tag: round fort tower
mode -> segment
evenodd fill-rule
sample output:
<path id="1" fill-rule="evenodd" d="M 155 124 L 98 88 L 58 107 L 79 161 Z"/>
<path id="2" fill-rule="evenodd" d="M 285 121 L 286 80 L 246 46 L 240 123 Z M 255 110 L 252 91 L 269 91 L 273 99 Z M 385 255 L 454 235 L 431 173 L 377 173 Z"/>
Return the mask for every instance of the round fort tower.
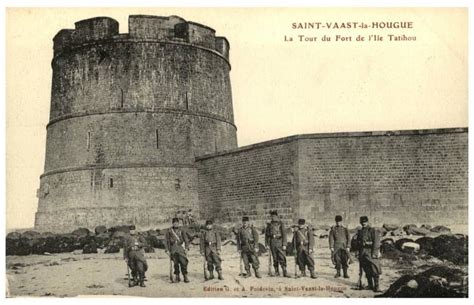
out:
<path id="1" fill-rule="evenodd" d="M 35 229 L 59 232 L 81 227 L 107 226 L 133 223 L 142 228 L 153 227 L 170 219 L 176 210 L 191 209 L 198 214 L 197 175 L 194 157 L 237 147 L 236 128 L 234 123 L 230 81 L 229 44 L 225 37 L 216 37 L 213 29 L 175 16 L 167 17 L 137 15 L 129 17 L 129 34 L 119 34 L 118 22 L 111 18 L 99 17 L 76 22 L 75 29 L 62 29 L 54 38 L 54 49 L 50 120 L 47 126 L 46 154 L 44 172 L 41 176 L 38 192 L 39 203 L 35 221 Z"/>

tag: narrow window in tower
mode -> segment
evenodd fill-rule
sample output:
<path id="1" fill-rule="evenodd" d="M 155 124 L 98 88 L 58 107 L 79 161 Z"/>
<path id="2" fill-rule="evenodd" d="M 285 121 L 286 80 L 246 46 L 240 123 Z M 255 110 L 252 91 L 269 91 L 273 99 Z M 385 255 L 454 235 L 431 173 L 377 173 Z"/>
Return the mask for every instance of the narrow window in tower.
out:
<path id="1" fill-rule="evenodd" d="M 159 149 L 159 134 L 158 129 L 155 130 L 156 142 L 156 149 Z"/>
<path id="2" fill-rule="evenodd" d="M 112 188 L 113 188 L 114 185 L 113 178 L 110 178 L 109 181 L 109 187 Z"/>
<path id="3" fill-rule="evenodd" d="M 89 131 L 87 135 L 87 151 L 89 151 L 91 142 L 91 132 Z"/>
<path id="4" fill-rule="evenodd" d="M 185 102 L 186 110 L 189 110 L 188 97 L 187 91 L 185 94 Z"/>
<path id="5" fill-rule="evenodd" d="M 121 103 L 120 108 L 123 108 L 124 106 L 124 95 L 123 90 L 124 89 L 120 88 L 121 94 Z"/>

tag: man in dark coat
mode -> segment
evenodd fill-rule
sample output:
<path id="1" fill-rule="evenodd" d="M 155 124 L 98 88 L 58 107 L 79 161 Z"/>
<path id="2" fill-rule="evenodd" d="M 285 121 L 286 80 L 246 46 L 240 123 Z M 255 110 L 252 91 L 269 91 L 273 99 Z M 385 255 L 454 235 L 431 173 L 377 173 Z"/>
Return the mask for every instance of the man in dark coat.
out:
<path id="1" fill-rule="evenodd" d="M 194 222 L 194 218 L 192 213 L 192 209 L 189 209 L 187 214 L 188 218 L 188 225 L 193 224 Z"/>
<path id="2" fill-rule="evenodd" d="M 258 232 L 253 225 L 249 225 L 249 217 L 245 216 L 242 219 L 242 227 L 238 230 L 237 235 L 237 248 L 243 260 L 246 272 L 245 278 L 251 277 L 250 264 L 251 264 L 254 270 L 256 278 L 261 278 L 259 271 L 259 260 L 257 255 L 258 251 L 258 241 L 259 239 Z"/>
<path id="3" fill-rule="evenodd" d="M 211 280 L 215 278 L 213 273 L 214 269 L 217 271 L 219 280 L 224 280 L 222 273 L 220 251 L 221 253 L 221 238 L 219 232 L 213 229 L 213 223 L 211 220 L 207 220 L 205 225 L 205 229 L 201 231 L 200 240 L 200 251 L 201 255 L 205 256 L 209 273 L 209 279 Z"/>
<path id="4" fill-rule="evenodd" d="M 329 245 L 331 252 L 332 259 L 336 269 L 336 273 L 335 277 L 337 278 L 341 276 L 341 267 L 343 271 L 344 278 L 349 278 L 347 271 L 348 267 L 350 246 L 350 236 L 349 232 L 347 228 L 343 226 L 342 221 L 342 216 L 338 215 L 335 217 L 336 225 L 331 227 L 329 234 Z"/>
<path id="5" fill-rule="evenodd" d="M 380 237 L 378 232 L 369 225 L 367 216 L 360 217 L 360 221 L 362 228 L 359 229 L 357 233 L 357 238 L 358 254 L 360 266 L 365 273 L 367 278 L 369 288 L 375 292 L 380 292 L 379 283 L 379 277 L 382 272 L 379 260 L 380 256 Z"/>
<path id="6" fill-rule="evenodd" d="M 267 249 L 270 249 L 271 254 L 273 258 L 273 264 L 275 271 L 275 275 L 279 277 L 279 266 L 281 266 L 283 273 L 283 277 L 289 277 L 287 272 L 286 251 L 287 239 L 285 226 L 281 220 L 279 219 L 277 211 L 270 211 L 271 218 L 271 222 L 267 225 L 265 233 L 265 245 Z"/>
<path id="7" fill-rule="evenodd" d="M 148 267 L 143 248 L 146 246 L 146 241 L 144 237 L 138 235 L 136 231 L 136 227 L 133 225 L 129 227 L 131 233 L 124 239 L 124 247 L 123 256 L 131 270 L 132 279 L 132 286 L 139 284 L 141 287 L 145 287 L 144 281 L 145 275 L 146 270 L 147 272 Z"/>
<path id="8" fill-rule="evenodd" d="M 295 230 L 292 242 L 297 252 L 297 263 L 301 272 L 301 276 L 304 277 L 306 276 L 306 266 L 310 272 L 311 278 L 315 279 L 316 277 L 314 270 L 314 266 L 315 266 L 313 257 L 314 247 L 315 242 L 312 230 L 309 226 L 305 224 L 305 219 L 298 219 L 298 226 Z"/>
<path id="9" fill-rule="evenodd" d="M 186 233 L 180 227 L 180 220 L 177 218 L 173 218 L 172 223 L 172 227 L 168 229 L 165 235 L 165 252 L 169 255 L 173 262 L 174 267 L 175 281 L 180 283 L 180 270 L 186 283 L 190 282 L 187 276 L 188 271 L 187 270 L 188 260 L 187 255 L 187 251 L 189 251 L 189 240 Z"/>

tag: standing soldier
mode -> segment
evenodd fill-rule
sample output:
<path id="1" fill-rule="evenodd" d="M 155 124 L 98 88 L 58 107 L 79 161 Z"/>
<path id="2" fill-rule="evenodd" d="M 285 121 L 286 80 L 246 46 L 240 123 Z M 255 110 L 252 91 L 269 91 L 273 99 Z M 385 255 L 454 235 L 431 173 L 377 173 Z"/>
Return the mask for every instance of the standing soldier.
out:
<path id="1" fill-rule="evenodd" d="M 165 245 L 166 249 L 165 252 L 169 255 L 173 262 L 174 267 L 175 281 L 180 283 L 180 269 L 183 276 L 185 284 L 189 282 L 187 275 L 187 270 L 188 260 L 187 256 L 186 251 L 189 251 L 189 240 L 186 233 L 180 228 L 180 222 L 178 218 L 173 218 L 172 223 L 172 227 L 168 229 L 165 235 Z"/>
<path id="2" fill-rule="evenodd" d="M 240 254 L 245 266 L 246 273 L 245 278 L 251 277 L 250 265 L 251 263 L 257 278 L 262 278 L 258 270 L 259 268 L 259 262 L 257 254 L 258 252 L 258 239 L 259 239 L 257 230 L 255 229 L 253 225 L 249 225 L 249 217 L 245 216 L 242 219 L 242 227 L 238 230 L 237 235 L 237 247 L 239 254 Z"/>
<path id="3" fill-rule="evenodd" d="M 214 279 L 214 275 L 213 273 L 214 267 L 217 272 L 219 280 L 224 280 L 222 273 L 220 253 L 221 251 L 221 239 L 220 235 L 217 231 L 213 229 L 213 223 L 211 220 L 207 220 L 205 224 L 205 229 L 201 231 L 200 242 L 200 252 L 202 256 L 205 256 L 208 270 L 210 274 L 209 279 Z"/>
<path id="4" fill-rule="evenodd" d="M 133 279 L 131 285 L 132 286 L 139 284 L 141 287 L 145 287 L 144 281 L 145 277 L 145 273 L 148 268 L 147 262 L 144 253 L 144 246 L 146 245 L 146 241 L 143 236 L 139 236 L 136 231 L 136 227 L 133 225 L 129 227 L 130 231 L 130 235 L 125 238 L 124 243 L 124 248 L 123 255 L 126 262 L 128 266 L 131 270 L 132 277 Z"/>
<path id="5" fill-rule="evenodd" d="M 281 266 L 283 273 L 283 277 L 289 277 L 288 273 L 287 275 L 286 250 L 287 240 L 285 227 L 282 221 L 279 219 L 277 211 L 270 211 L 271 218 L 271 222 L 267 225 L 266 229 L 265 238 L 265 245 L 267 249 L 270 249 L 273 260 L 273 264 L 275 271 L 275 275 L 279 277 L 279 265 Z"/>
<path id="6" fill-rule="evenodd" d="M 298 226 L 295 231 L 293 237 L 293 244 L 295 246 L 297 253 L 297 262 L 301 272 L 301 277 L 306 277 L 306 266 L 310 272 L 311 278 L 315 279 L 316 277 L 314 270 L 314 258 L 313 260 L 314 244 L 315 243 L 312 230 L 309 226 L 305 224 L 305 219 L 298 219 Z"/>
<path id="7" fill-rule="evenodd" d="M 350 245 L 350 237 L 349 232 L 347 228 L 343 226 L 342 221 L 342 216 L 338 215 L 335 218 L 336 225 L 331 227 L 329 235 L 329 245 L 331 252 L 331 257 L 336 269 L 336 273 L 335 278 L 339 278 L 341 275 L 341 268 L 342 266 L 343 274 L 344 278 L 349 278 L 347 272 L 348 268 Z"/>
<path id="8" fill-rule="evenodd" d="M 369 225 L 367 216 L 362 216 L 360 219 L 361 228 L 357 231 L 357 238 L 358 254 L 360 266 L 365 273 L 367 278 L 369 288 L 375 292 L 380 292 L 379 283 L 379 277 L 382 272 L 379 260 L 380 254 L 379 250 L 380 246 L 380 240 L 379 233 Z"/>
<path id="9" fill-rule="evenodd" d="M 183 210 L 182 212 L 183 226 L 185 226 L 189 225 L 188 219 L 189 220 L 188 216 L 187 211 Z"/>
<path id="10" fill-rule="evenodd" d="M 182 226 L 186 225 L 184 223 L 184 217 L 185 211 L 179 211 L 179 216 L 178 216 L 180 223 L 181 227 Z"/>
<path id="11" fill-rule="evenodd" d="M 192 213 L 192 209 L 189 209 L 188 212 L 188 220 L 189 224 L 193 224 L 194 223 L 194 219 Z"/>
<path id="12" fill-rule="evenodd" d="M 175 218 L 179 219 L 177 220 L 180 221 L 181 221 L 182 216 L 181 215 L 181 210 L 178 210 L 175 214 Z"/>

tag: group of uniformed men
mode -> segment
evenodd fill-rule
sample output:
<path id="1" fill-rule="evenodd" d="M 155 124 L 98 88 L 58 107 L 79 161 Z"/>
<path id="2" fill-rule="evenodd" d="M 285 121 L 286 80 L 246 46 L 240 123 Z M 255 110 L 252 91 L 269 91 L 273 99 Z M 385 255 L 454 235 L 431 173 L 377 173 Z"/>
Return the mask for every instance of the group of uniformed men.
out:
<path id="1" fill-rule="evenodd" d="M 183 210 L 177 211 L 175 214 L 175 218 L 177 218 L 182 225 L 185 226 L 189 225 L 194 223 L 194 219 L 192 211 L 192 209 L 187 210 L 189 211 Z"/>
<path id="2" fill-rule="evenodd" d="M 355 237 L 356 246 L 360 267 L 360 271 L 365 273 L 369 289 L 379 293 L 379 278 L 381 271 L 379 260 L 380 255 L 379 251 L 380 245 L 379 236 L 375 229 L 370 226 L 366 216 L 361 216 L 360 221 L 361 226 Z M 180 273 L 185 283 L 189 282 L 187 267 L 188 263 L 187 252 L 191 246 L 187 233 L 180 227 L 180 219 L 173 218 L 171 228 L 165 233 L 165 251 L 172 261 L 174 266 L 174 277 L 173 282 L 181 282 Z M 277 211 L 270 211 L 271 219 L 265 230 L 265 246 L 270 252 L 275 276 L 280 276 L 280 266 L 283 277 L 289 277 L 286 258 L 287 237 L 285 225 L 278 217 Z M 256 228 L 249 223 L 249 217 L 245 216 L 242 219 L 242 226 L 236 231 L 237 249 L 245 267 L 245 278 L 251 277 L 251 266 L 256 278 L 261 278 L 260 267 L 258 256 L 259 235 Z M 293 233 L 292 246 L 300 273 L 299 277 L 305 277 L 307 268 L 312 279 L 316 278 L 313 255 L 315 242 L 312 228 L 306 224 L 305 219 L 298 219 L 298 225 L 293 227 Z M 341 276 L 341 268 L 343 278 L 349 278 L 348 272 L 348 265 L 351 260 L 350 255 L 350 248 L 351 240 L 349 231 L 343 224 L 341 215 L 336 215 L 335 220 L 336 224 L 331 227 L 329 234 L 329 247 L 331 251 L 331 258 L 336 270 L 336 278 Z M 207 220 L 200 236 L 200 253 L 205 259 L 209 276 L 205 275 L 205 279 L 214 279 L 214 269 L 216 272 L 219 280 L 223 280 L 221 261 L 221 238 L 219 232 L 214 229 L 212 220 Z M 132 271 L 133 283 L 144 287 L 145 272 L 148 268 L 144 254 L 143 248 L 146 242 L 143 237 L 137 234 L 134 226 L 131 226 L 130 236 L 126 239 L 124 249 L 124 257 L 129 267 Z M 269 270 L 269 275 L 273 276 L 272 270 Z"/>

